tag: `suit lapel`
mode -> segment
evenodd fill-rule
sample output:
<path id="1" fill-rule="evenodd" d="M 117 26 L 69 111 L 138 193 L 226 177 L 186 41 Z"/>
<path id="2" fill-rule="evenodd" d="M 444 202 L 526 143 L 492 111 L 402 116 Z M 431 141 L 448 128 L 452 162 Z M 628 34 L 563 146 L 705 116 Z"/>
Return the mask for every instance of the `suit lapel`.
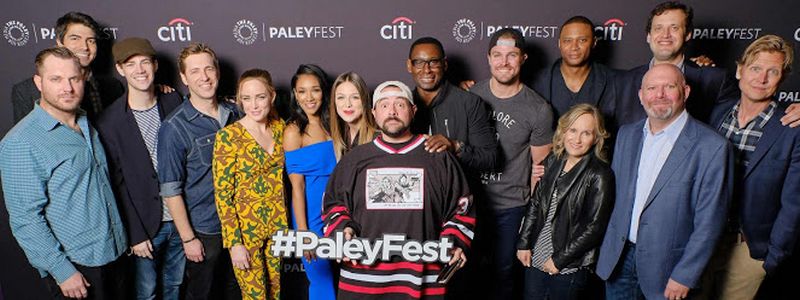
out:
<path id="1" fill-rule="evenodd" d="M 670 179 L 675 172 L 683 166 L 682 162 L 686 161 L 689 151 L 695 143 L 696 134 L 694 121 L 690 118 L 687 122 L 684 129 L 680 134 L 660 171 L 644 205 L 642 209 L 646 209 L 656 196 Z"/>
<path id="2" fill-rule="evenodd" d="M 133 110 L 127 105 L 127 94 L 125 94 L 123 98 L 125 102 L 122 106 L 121 114 L 124 119 L 124 126 L 120 126 L 120 136 L 121 138 L 120 143 L 123 147 L 128 148 L 132 151 L 132 157 L 150 157 L 149 151 L 147 149 L 139 127 L 135 117 L 133 114 Z"/>
<path id="3" fill-rule="evenodd" d="M 751 157 L 750 162 L 745 171 L 745 179 L 762 159 L 765 155 L 774 144 L 783 134 L 784 130 L 783 126 L 778 122 L 782 116 L 778 111 L 780 108 L 776 106 L 774 113 L 762 130 L 763 133 L 756 144 L 755 149 Z"/>
<path id="4" fill-rule="evenodd" d="M 624 199 L 630 199 L 631 203 L 633 203 L 635 196 L 636 182 L 638 179 L 638 171 L 639 163 L 643 146 L 643 132 L 644 120 L 636 123 L 632 136 L 630 140 L 631 143 L 629 147 L 635 147 L 633 152 L 635 152 L 631 158 L 626 160 L 628 162 L 623 169 L 632 174 L 633 180 L 628 183 L 626 183 L 628 187 L 625 192 L 626 196 Z M 628 207 L 633 207 L 629 205 Z"/>

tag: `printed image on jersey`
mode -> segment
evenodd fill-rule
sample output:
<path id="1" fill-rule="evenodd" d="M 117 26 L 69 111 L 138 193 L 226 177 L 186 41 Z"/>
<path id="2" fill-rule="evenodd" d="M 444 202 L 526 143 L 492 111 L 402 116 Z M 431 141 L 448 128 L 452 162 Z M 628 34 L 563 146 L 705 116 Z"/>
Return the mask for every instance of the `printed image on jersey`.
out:
<path id="1" fill-rule="evenodd" d="M 424 171 L 420 168 L 379 168 L 367 170 L 367 174 L 366 195 L 368 195 L 366 205 L 367 209 L 423 209 L 424 205 L 423 198 L 423 188 L 422 183 L 424 179 Z"/>

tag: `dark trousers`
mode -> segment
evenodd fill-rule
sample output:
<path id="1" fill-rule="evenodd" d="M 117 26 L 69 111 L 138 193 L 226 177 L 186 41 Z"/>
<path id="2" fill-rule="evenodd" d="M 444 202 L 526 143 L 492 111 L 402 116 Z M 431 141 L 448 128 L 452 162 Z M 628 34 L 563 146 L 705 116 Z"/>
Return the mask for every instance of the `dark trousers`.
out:
<path id="1" fill-rule="evenodd" d="M 524 300 L 576 300 L 580 298 L 587 284 L 587 280 L 590 275 L 588 269 L 581 269 L 574 273 L 563 275 L 562 274 L 550 275 L 534 267 L 528 267 L 525 272 L 525 277 Z"/>
<path id="2" fill-rule="evenodd" d="M 196 233 L 196 235 L 203 245 L 205 256 L 203 261 L 199 263 L 192 262 L 187 259 L 185 270 L 185 292 L 187 300 L 200 299 L 241 299 L 241 294 L 240 289 L 234 275 L 233 270 L 228 251 L 222 247 L 221 234 L 209 235 Z"/>
<path id="3" fill-rule="evenodd" d="M 90 285 L 87 289 L 88 299 L 111 299 L 115 300 L 122 299 L 129 299 L 130 293 L 127 284 L 127 269 L 128 259 L 124 254 L 116 260 L 105 265 L 96 267 L 90 267 L 74 264 L 75 267 L 82 275 Z M 52 276 L 46 276 L 44 280 L 52 299 L 66 299 L 61 290 L 59 285 Z"/>
<path id="4" fill-rule="evenodd" d="M 516 244 L 519 237 L 519 231 L 526 206 L 512 208 L 499 210 L 493 210 L 491 219 L 487 220 L 488 227 L 491 233 L 489 237 L 490 243 L 489 249 L 491 257 L 489 267 L 491 271 L 492 281 L 492 292 L 490 296 L 493 299 L 510 299 L 515 298 L 514 293 L 516 282 L 522 275 L 522 273 L 516 258 Z"/>

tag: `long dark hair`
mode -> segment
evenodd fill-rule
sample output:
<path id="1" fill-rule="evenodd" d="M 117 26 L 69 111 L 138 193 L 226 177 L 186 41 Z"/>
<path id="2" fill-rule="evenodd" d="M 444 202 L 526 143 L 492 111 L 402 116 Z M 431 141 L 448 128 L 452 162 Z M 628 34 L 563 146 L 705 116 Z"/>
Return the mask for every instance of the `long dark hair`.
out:
<path id="1" fill-rule="evenodd" d="M 290 94 L 291 98 L 290 105 L 291 115 L 289 121 L 297 125 L 301 134 L 305 134 L 309 120 L 305 113 L 300 106 L 297 101 L 294 90 L 299 76 L 302 75 L 312 75 L 319 81 L 322 92 L 322 97 L 320 106 L 316 113 L 319 117 L 323 128 L 326 132 L 330 133 L 330 126 L 328 110 L 328 106 L 330 87 L 326 73 L 318 66 L 313 64 L 301 64 L 298 68 L 291 80 L 291 86 L 292 90 Z"/>

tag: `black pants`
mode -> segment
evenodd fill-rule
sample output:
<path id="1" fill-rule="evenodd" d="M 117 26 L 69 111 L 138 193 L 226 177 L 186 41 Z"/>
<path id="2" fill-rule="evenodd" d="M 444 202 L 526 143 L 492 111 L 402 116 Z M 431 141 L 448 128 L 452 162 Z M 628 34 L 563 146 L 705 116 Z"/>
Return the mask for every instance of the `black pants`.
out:
<path id="1" fill-rule="evenodd" d="M 208 235 L 197 233 L 195 234 L 201 242 L 205 252 L 205 256 L 203 261 L 199 263 L 192 262 L 187 259 L 185 270 L 185 292 L 187 300 L 202 299 L 241 299 L 241 294 L 240 289 L 234 275 L 228 251 L 222 247 L 221 235 Z"/>
<path id="2" fill-rule="evenodd" d="M 76 268 L 83 276 L 90 285 L 87 289 L 88 293 L 88 299 L 128 299 L 130 295 L 126 280 L 127 276 L 127 257 L 123 255 L 116 260 L 103 266 L 93 267 L 89 267 L 73 264 Z M 52 276 L 46 276 L 44 280 L 52 299 L 66 299 L 61 290 L 59 285 Z"/>

